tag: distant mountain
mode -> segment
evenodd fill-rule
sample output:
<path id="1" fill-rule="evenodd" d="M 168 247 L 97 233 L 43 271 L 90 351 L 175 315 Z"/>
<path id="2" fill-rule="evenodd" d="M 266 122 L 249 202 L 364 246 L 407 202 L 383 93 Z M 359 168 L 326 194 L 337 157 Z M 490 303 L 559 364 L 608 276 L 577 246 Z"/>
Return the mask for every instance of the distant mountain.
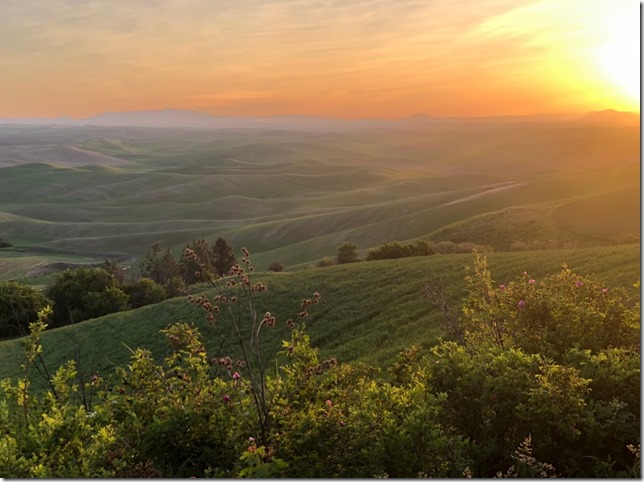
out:
<path id="1" fill-rule="evenodd" d="M 640 118 L 639 113 L 631 112 L 622 112 L 610 109 L 601 111 L 591 112 L 583 115 L 577 119 L 580 122 L 586 124 L 617 124 L 631 126 L 638 126 L 640 122 Z"/>
<path id="2" fill-rule="evenodd" d="M 253 117 L 218 116 L 196 111 L 168 108 L 168 109 L 102 113 L 85 119 L 74 119 L 69 117 L 51 118 L 0 118 L 0 125 L 87 126 L 109 127 L 126 126 L 139 127 L 220 128 L 304 129 L 332 129 L 423 128 L 432 125 L 487 124 L 558 123 L 580 123 L 586 125 L 609 125 L 632 126 L 639 125 L 639 113 L 609 110 L 579 114 L 541 114 L 510 116 L 466 117 L 436 117 L 421 113 L 398 119 L 343 119 L 313 115 L 293 114 Z"/>
<path id="3" fill-rule="evenodd" d="M 163 109 L 161 110 L 148 110 L 125 112 L 112 112 L 102 113 L 84 120 L 86 124 L 106 126 L 124 125 L 143 126 L 165 127 L 174 126 L 196 126 L 213 125 L 226 119 L 217 117 L 206 113 L 188 110 L 170 109 Z"/>

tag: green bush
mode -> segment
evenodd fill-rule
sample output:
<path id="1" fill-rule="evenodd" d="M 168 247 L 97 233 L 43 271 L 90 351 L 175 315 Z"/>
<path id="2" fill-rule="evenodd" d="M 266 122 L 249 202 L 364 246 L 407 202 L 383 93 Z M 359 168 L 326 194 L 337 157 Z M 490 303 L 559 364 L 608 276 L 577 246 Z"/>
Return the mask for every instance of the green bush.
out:
<path id="1" fill-rule="evenodd" d="M 126 310 L 128 306 L 128 297 L 119 287 L 118 283 L 111 274 L 100 268 L 83 268 L 74 271 L 68 270 L 57 276 L 52 286 L 47 289 L 47 296 L 54 301 L 54 312 L 53 317 L 55 326 L 70 324 L 116 312 Z"/>
<path id="2" fill-rule="evenodd" d="M 123 290 L 129 298 L 129 303 L 132 308 L 137 308 L 143 306 L 160 302 L 167 298 L 167 293 L 163 286 L 159 285 L 149 278 L 141 278 L 136 281 L 123 285 Z"/>
<path id="3" fill-rule="evenodd" d="M 358 247 L 355 243 L 349 242 L 343 242 L 338 248 L 337 255 L 336 259 L 338 264 L 352 263 L 360 260 L 358 251 Z"/>
<path id="4" fill-rule="evenodd" d="M 52 303 L 41 292 L 30 286 L 14 282 L 0 282 L 0 338 L 19 336 L 25 336 L 28 332 L 29 324 L 37 320 L 39 311 Z"/>

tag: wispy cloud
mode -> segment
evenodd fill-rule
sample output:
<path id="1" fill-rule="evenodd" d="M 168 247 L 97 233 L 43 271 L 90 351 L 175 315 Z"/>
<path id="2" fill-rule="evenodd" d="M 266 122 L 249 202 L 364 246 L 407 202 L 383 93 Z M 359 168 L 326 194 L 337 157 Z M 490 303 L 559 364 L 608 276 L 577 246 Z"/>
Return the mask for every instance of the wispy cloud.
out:
<path id="1" fill-rule="evenodd" d="M 482 0 L 474 2 L 451 0 L 246 0 L 225 1 L 201 0 L 47 0 L 0 0 L 0 70 L 4 73 L 0 90 L 0 115 L 26 114 L 38 105 L 51 111 L 42 114 L 92 114 L 99 110 L 207 103 L 232 109 L 237 101 L 246 111 L 255 100 L 259 109 L 295 110 L 299 112 L 326 113 L 333 108 L 341 115 L 363 115 L 376 107 L 385 115 L 397 116 L 422 110 L 449 110 L 447 99 L 463 99 L 464 93 L 455 92 L 470 83 L 468 99 L 486 95 L 513 78 L 518 90 L 554 54 L 564 41 L 574 45 L 594 41 L 588 36 L 589 24 L 613 6 L 630 0 L 566 0 Z M 437 103 L 435 92 L 441 92 L 446 101 Z"/>

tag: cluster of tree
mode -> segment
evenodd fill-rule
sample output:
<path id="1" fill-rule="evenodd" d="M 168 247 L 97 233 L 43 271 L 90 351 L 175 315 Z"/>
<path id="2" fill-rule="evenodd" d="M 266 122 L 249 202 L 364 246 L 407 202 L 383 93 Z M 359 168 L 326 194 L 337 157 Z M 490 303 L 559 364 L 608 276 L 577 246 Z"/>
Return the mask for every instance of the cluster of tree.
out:
<path id="1" fill-rule="evenodd" d="M 27 333 L 29 324 L 37 319 L 37 312 L 49 304 L 53 307 L 51 326 L 56 327 L 77 323 L 92 318 L 160 302 L 183 293 L 186 284 L 192 284 L 203 280 L 202 273 L 210 272 L 220 276 L 226 275 L 236 261 L 232 248 L 221 236 L 211 248 L 204 239 L 195 241 L 188 247 L 196 256 L 188 256 L 185 251 L 178 261 L 167 247 L 164 251 L 160 244 L 153 245 L 140 265 L 141 277 L 127 276 L 125 268 L 112 260 L 107 260 L 99 267 L 68 270 L 58 275 L 44 293 L 24 284 L 13 282 L 0 282 L 0 338 L 23 336 Z"/>
<path id="2" fill-rule="evenodd" d="M 158 284 L 170 288 L 184 283 L 188 285 L 203 282 L 203 273 L 212 273 L 218 276 L 224 276 L 229 274 L 230 268 L 235 264 L 236 260 L 233 249 L 224 238 L 219 236 L 212 247 L 205 239 L 193 240 L 192 245 L 187 245 L 178 260 L 174 257 L 169 248 L 163 249 L 159 243 L 153 245 L 146 255 L 140 266 L 141 275 L 152 280 Z"/>
<path id="3" fill-rule="evenodd" d="M 420 240 L 413 243 L 402 244 L 398 241 L 386 242 L 375 248 L 369 249 L 364 260 L 369 261 L 387 259 L 396 259 L 408 257 L 423 256 L 428 256 L 436 254 L 464 253 L 471 253 L 475 251 L 481 253 L 494 251 L 492 247 L 470 242 L 463 242 L 457 243 L 450 241 L 431 242 L 424 240 Z M 354 242 L 346 241 L 339 245 L 335 259 L 331 257 L 325 257 L 316 263 L 315 267 L 326 267 L 338 264 L 344 264 L 362 261 L 359 252 L 359 248 Z"/>
<path id="4" fill-rule="evenodd" d="M 437 252 L 430 243 L 424 240 L 420 240 L 415 243 L 402 244 L 396 241 L 385 243 L 376 248 L 370 249 L 367 254 L 366 261 L 386 259 L 393 259 L 418 256 L 429 256 L 434 254 Z"/>
<path id="5" fill-rule="evenodd" d="M 136 349 L 129 364 L 112 380 L 96 375 L 79 387 L 73 361 L 63 365 L 51 379 L 48 393 L 37 393 L 29 386 L 28 367 L 39 364 L 41 321 L 26 341 L 27 361 L 22 379 L 0 381 L 0 435 L 3 441 L 0 474 L 5 477 L 216 477 L 456 477 L 640 477 L 640 402 L 639 303 L 624 290 L 606 287 L 594 278 L 577 276 L 568 269 L 539 281 L 525 274 L 505 286 L 495 284 L 483 258 L 478 258 L 467 279 L 469 294 L 461 308 L 455 340 L 443 341 L 426 351 L 414 346 L 401 353 L 396 363 L 384 372 L 366 364 L 348 364 L 320 359 L 299 321 L 320 299 L 319 293 L 302 302 L 296 319 L 278 320 L 268 312 L 261 321 L 253 317 L 252 302 L 262 283 L 246 290 L 245 273 L 236 270 L 237 284 L 221 287 L 223 295 L 211 301 L 204 297 L 191 301 L 228 328 L 242 348 L 236 354 L 208 356 L 202 336 L 193 326 L 179 323 L 163 331 L 172 351 L 160 362 L 148 350 Z M 277 338 L 290 331 L 275 360 L 275 346 L 259 343 L 263 335 Z M 82 391 L 99 396 L 80 398 Z"/>

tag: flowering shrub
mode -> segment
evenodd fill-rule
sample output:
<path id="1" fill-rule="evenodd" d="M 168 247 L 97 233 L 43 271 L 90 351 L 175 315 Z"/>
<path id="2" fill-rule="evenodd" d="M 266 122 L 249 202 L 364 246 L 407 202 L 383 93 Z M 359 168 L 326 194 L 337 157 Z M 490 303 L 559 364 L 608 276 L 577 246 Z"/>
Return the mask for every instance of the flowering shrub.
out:
<path id="1" fill-rule="evenodd" d="M 639 328 L 638 307 L 625 293 L 564 269 L 562 273 L 542 280 L 525 275 L 498 287 L 480 257 L 468 277 L 469 294 L 460 318 L 464 343 L 442 341 L 425 353 L 417 346 L 405 350 L 386 372 L 365 364 L 343 364 L 334 358 L 320 359 L 318 350 L 311 346 L 303 321 L 322 297 L 317 293 L 301 302 L 294 317 L 284 321 L 256 307 L 257 296 L 268 288 L 261 283 L 252 283 L 248 250 L 239 264 L 233 266 L 231 275 L 221 280 L 206 271 L 200 277 L 211 282 L 217 294 L 190 297 L 210 321 L 228 329 L 221 353 L 208 354 L 198 329 L 182 322 L 163 329 L 169 351 L 158 361 L 148 350 L 133 349 L 130 363 L 107 380 L 96 374 L 85 384 L 75 383 L 76 365 L 70 360 L 49 377 L 49 390 L 38 394 L 30 386 L 29 370 L 44 368 L 40 337 L 50 310 L 43 311 L 25 341 L 26 361 L 18 381 L 0 381 L 0 477 L 405 477 L 536 476 L 593 477 L 639 477 L 640 357 L 635 334 Z"/>
<path id="2" fill-rule="evenodd" d="M 574 274 L 565 264 L 560 273 L 538 281 L 531 277 L 527 272 L 510 283 L 496 285 L 487 269 L 485 258 L 476 255 L 472 274 L 468 274 L 469 297 L 464 308 L 462 321 L 468 345 L 473 349 L 491 344 L 502 348 L 509 346 L 519 347 L 530 353 L 537 353 L 560 360 L 570 348 L 589 349 L 595 352 L 614 347 L 626 347 L 635 348 L 639 342 L 639 303 L 633 302 L 622 288 L 608 288 L 592 276 L 584 277 Z"/>

